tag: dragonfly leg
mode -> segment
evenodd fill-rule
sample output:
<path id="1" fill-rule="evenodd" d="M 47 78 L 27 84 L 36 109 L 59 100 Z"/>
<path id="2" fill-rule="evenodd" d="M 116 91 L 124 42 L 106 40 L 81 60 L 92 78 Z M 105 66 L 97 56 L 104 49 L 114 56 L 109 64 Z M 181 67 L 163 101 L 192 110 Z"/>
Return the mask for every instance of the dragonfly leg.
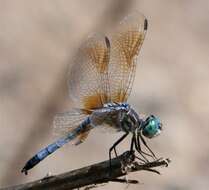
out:
<path id="1" fill-rule="evenodd" d="M 130 152 L 134 152 L 133 148 L 134 150 L 134 144 L 137 151 L 138 152 L 139 152 L 141 156 L 141 153 L 138 149 L 136 142 L 136 136 L 137 135 L 133 134 L 131 142 Z M 144 163 L 146 163 L 146 160 L 144 159 L 138 158 L 140 157 L 135 156 L 136 158 Z M 142 156 L 143 158 L 143 155 Z"/>
<path id="2" fill-rule="evenodd" d="M 149 147 L 144 139 L 140 133 L 139 136 L 142 142 L 149 151 L 151 154 L 151 155 L 147 153 L 145 154 L 151 156 L 152 158 L 157 159 L 154 153 Z M 139 141 L 139 137 L 138 140 Z M 144 151 L 143 153 L 145 153 Z M 139 143 L 139 144 L 140 144 L 141 143 Z"/>
<path id="3" fill-rule="evenodd" d="M 153 155 L 149 154 L 150 153 L 144 152 L 141 148 L 140 141 L 140 137 L 138 133 L 136 140 L 136 145 L 138 149 L 138 150 L 140 153 L 141 154 L 146 155 L 144 156 L 148 156 L 152 158 L 153 158 Z"/>
<path id="4" fill-rule="evenodd" d="M 109 150 L 109 160 L 110 172 L 112 168 L 111 165 L 111 163 L 112 157 L 111 157 L 113 149 L 116 157 L 117 157 L 116 146 L 126 138 L 129 133 L 127 131 L 123 136 L 118 139 Z"/>
<path id="5" fill-rule="evenodd" d="M 146 157 L 147 156 L 153 157 L 151 155 L 143 151 L 142 151 L 140 143 L 140 140 L 137 138 L 136 140 L 135 147 L 138 153 L 140 154 L 146 164 L 146 162 L 150 162 L 149 161 Z"/>
<path id="6" fill-rule="evenodd" d="M 133 150 L 135 142 L 135 134 L 133 134 L 131 141 L 130 152 L 133 152 Z"/>

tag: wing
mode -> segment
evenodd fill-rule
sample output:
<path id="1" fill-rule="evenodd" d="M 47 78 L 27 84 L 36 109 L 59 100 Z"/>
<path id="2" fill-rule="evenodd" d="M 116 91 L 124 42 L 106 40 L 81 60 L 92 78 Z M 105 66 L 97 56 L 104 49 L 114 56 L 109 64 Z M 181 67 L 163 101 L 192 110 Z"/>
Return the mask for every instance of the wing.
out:
<path id="1" fill-rule="evenodd" d="M 73 109 L 71 110 L 63 113 L 59 113 L 55 115 L 53 123 L 54 129 L 55 134 L 62 137 L 62 136 L 66 135 L 81 124 L 89 115 L 88 114 L 85 110 L 77 109 Z"/>
<path id="2" fill-rule="evenodd" d="M 82 46 L 79 50 L 77 55 L 75 59 L 75 62 L 69 74 L 69 91 L 70 97 L 76 107 L 83 108 L 89 110 L 103 107 L 103 104 L 109 102 L 109 96 L 110 92 L 108 78 L 108 69 L 110 50 L 110 45 L 109 41 L 106 37 L 102 36 L 98 36 L 94 35 L 87 40 Z"/>
<path id="3" fill-rule="evenodd" d="M 94 35 L 85 42 L 79 50 L 79 52 L 76 56 L 74 66 L 73 66 L 69 75 L 69 92 L 71 99 L 77 107 L 90 110 L 103 107 L 104 103 L 115 102 L 126 102 L 132 87 L 136 66 L 136 59 L 138 55 L 146 33 L 147 27 L 147 20 L 143 15 L 135 11 L 134 13 L 126 17 L 117 28 L 114 33 L 110 34 L 109 37 L 99 36 Z"/>
<path id="4" fill-rule="evenodd" d="M 111 43 L 110 54 L 109 73 L 108 71 L 111 96 L 111 102 L 126 102 L 129 95 L 131 91 L 134 78 L 137 61 L 136 60 L 138 56 L 141 47 L 144 40 L 147 28 L 147 19 L 141 13 L 135 12 L 125 18 L 119 25 L 115 32 L 109 36 L 110 41 Z"/>

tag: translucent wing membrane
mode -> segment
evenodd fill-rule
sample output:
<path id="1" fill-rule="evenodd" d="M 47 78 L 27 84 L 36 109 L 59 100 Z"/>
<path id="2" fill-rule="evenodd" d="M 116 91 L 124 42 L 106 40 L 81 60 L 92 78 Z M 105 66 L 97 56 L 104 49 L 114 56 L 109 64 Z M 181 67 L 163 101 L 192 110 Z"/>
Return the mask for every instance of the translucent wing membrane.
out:
<path id="1" fill-rule="evenodd" d="M 126 102 L 131 90 L 134 78 L 137 61 L 136 60 L 145 37 L 146 32 L 147 28 L 147 21 L 145 17 L 141 14 L 135 11 L 134 13 L 126 17 L 120 24 L 111 36 L 110 34 L 111 50 L 109 68 L 109 80 L 111 92 L 111 98 L 112 102 Z"/>
<path id="2" fill-rule="evenodd" d="M 108 97 L 110 93 L 109 90 L 108 72 L 108 68 L 110 52 L 110 47 L 109 40 L 103 36 L 98 36 L 94 35 L 88 39 L 80 49 L 75 61 L 74 65 L 69 75 L 69 92 L 70 96 L 77 107 L 84 108 L 89 110 L 102 107 L 104 103 L 110 102 Z"/>
<path id="3" fill-rule="evenodd" d="M 136 66 L 136 60 L 143 42 L 147 28 L 147 20 L 143 15 L 137 12 L 135 12 L 128 16 L 122 21 L 114 32 L 107 37 L 103 36 L 97 36 L 95 35 L 89 38 L 81 47 L 78 54 L 75 59 L 74 65 L 69 75 L 69 93 L 72 100 L 75 103 L 76 107 L 83 108 L 87 110 L 91 110 L 103 107 L 104 103 L 117 102 L 126 102 L 131 90 L 134 78 Z"/>
<path id="4" fill-rule="evenodd" d="M 61 113 L 56 114 L 54 118 L 53 124 L 54 128 L 54 133 L 57 135 L 62 136 L 66 135 L 80 125 L 88 116 L 88 114 L 84 111 L 80 109 L 73 109 L 67 112 Z"/>

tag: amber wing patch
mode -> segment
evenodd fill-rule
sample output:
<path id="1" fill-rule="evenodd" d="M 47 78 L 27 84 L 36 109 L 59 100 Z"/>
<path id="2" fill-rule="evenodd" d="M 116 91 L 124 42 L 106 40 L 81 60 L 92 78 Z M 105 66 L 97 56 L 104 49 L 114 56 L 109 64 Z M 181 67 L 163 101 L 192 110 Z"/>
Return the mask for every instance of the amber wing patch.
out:
<path id="1" fill-rule="evenodd" d="M 134 13 L 126 17 L 112 34 L 110 34 L 111 48 L 110 60 L 109 67 L 109 72 L 108 74 L 110 83 L 111 95 L 111 100 L 114 102 L 126 102 L 130 94 L 132 87 L 135 74 L 136 66 L 137 62 L 136 60 L 138 56 L 139 52 L 144 40 L 147 28 L 147 21 L 145 17 L 141 14 L 135 11 Z"/>
<path id="2" fill-rule="evenodd" d="M 110 50 L 109 43 L 108 39 L 104 36 L 94 35 L 88 39 L 82 46 L 79 50 L 77 55 L 75 59 L 75 62 L 70 72 L 69 77 L 69 92 L 71 99 L 74 104 L 74 106 L 83 109 L 89 110 L 97 108 L 101 108 L 106 103 L 110 100 L 106 97 L 110 97 L 109 93 L 108 71 L 108 67 L 110 54 Z"/>
<path id="3" fill-rule="evenodd" d="M 107 48 L 106 48 L 100 44 L 95 44 L 95 46 L 87 48 L 86 49 L 86 53 L 90 60 L 91 60 L 92 64 L 95 64 L 95 66 L 100 74 L 107 72 L 108 67 L 109 57 Z"/>
<path id="4" fill-rule="evenodd" d="M 84 97 L 83 102 L 84 100 L 84 105 L 85 109 L 90 110 L 90 109 L 94 109 L 103 107 L 103 101 L 101 100 L 107 99 L 107 95 L 105 94 L 97 94 L 93 95 Z"/>

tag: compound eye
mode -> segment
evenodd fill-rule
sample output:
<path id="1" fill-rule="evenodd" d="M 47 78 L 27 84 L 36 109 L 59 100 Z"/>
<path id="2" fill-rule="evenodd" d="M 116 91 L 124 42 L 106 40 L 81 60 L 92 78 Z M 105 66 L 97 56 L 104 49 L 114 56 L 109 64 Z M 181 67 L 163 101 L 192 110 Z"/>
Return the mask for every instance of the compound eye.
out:
<path id="1" fill-rule="evenodd" d="M 152 138 L 158 135 L 159 134 L 160 134 L 162 128 L 162 124 L 160 122 L 158 118 L 152 117 L 150 116 L 148 120 L 145 124 L 142 132 L 144 136 L 149 137 L 147 138 Z"/>
<path id="2" fill-rule="evenodd" d="M 150 126 L 153 127 L 156 125 L 156 122 L 153 120 L 150 121 Z"/>

